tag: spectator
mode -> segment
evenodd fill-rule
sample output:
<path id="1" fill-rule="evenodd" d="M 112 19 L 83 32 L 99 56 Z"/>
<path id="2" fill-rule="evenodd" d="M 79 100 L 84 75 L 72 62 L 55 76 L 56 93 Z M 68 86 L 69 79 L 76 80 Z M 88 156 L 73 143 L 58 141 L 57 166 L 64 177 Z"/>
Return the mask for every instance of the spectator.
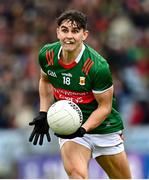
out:
<path id="1" fill-rule="evenodd" d="M 38 94 L 37 90 L 39 71 L 37 67 L 37 51 L 44 43 L 55 41 L 55 25 L 54 20 L 57 15 L 64 10 L 74 8 L 85 12 L 89 18 L 91 35 L 87 43 L 89 44 L 102 54 L 109 62 L 113 72 L 111 72 L 117 76 L 114 77 L 115 83 L 118 83 L 118 90 L 116 90 L 119 101 L 119 107 L 122 114 L 128 114 L 128 106 L 131 111 L 136 103 L 145 100 L 148 102 L 143 105 L 143 109 L 147 109 L 149 100 L 148 95 L 149 83 L 148 79 L 149 73 L 149 56 L 148 52 L 149 46 L 149 5 L 148 0 L 141 1 L 137 0 L 122 0 L 115 2 L 115 0 L 96 0 L 92 1 L 86 0 L 82 0 L 78 1 L 74 0 L 69 1 L 65 0 L 61 1 L 55 0 L 49 2 L 45 0 L 41 1 L 37 0 L 32 1 L 28 0 L 24 1 L 14 0 L 13 3 L 9 0 L 1 0 L 0 5 L 0 79 L 0 106 L 1 110 L 0 115 L 0 128 L 18 128 L 26 125 L 27 121 L 23 126 L 18 117 L 20 116 L 12 114 L 12 109 L 19 107 L 21 112 L 25 110 L 32 116 L 38 108 Z M 128 125 L 132 123 L 129 117 L 123 116 Z M 135 86 L 129 83 L 132 78 L 139 86 Z M 145 119 L 140 119 L 139 124 L 149 123 Z M 22 91 L 21 95 L 13 95 L 12 92 L 17 92 Z M 25 94 L 31 94 L 33 98 L 27 98 Z M 119 33 L 119 35 L 114 36 L 115 33 Z M 16 103 L 16 98 L 18 102 Z"/>

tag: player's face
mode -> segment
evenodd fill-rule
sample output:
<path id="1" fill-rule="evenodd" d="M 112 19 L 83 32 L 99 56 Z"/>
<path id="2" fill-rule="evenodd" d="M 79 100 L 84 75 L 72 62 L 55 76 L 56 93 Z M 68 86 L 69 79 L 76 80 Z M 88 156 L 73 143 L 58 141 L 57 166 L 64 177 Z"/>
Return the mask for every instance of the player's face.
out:
<path id="1" fill-rule="evenodd" d="M 63 50 L 71 52 L 77 50 L 81 46 L 83 41 L 87 38 L 88 34 L 88 31 L 83 29 L 79 29 L 76 24 L 71 22 L 67 20 L 67 21 L 62 22 L 62 23 L 57 29 L 57 37 L 60 41 L 62 45 Z"/>

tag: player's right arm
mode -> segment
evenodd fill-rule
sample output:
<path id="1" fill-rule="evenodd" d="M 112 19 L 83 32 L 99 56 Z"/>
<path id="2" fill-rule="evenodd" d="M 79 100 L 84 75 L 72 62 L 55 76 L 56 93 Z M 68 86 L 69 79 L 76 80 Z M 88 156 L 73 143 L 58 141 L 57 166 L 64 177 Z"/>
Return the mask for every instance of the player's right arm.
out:
<path id="1" fill-rule="evenodd" d="M 32 144 L 36 145 L 39 141 L 39 145 L 42 145 L 43 143 L 43 139 L 45 135 L 50 143 L 51 140 L 49 132 L 49 126 L 47 122 L 47 112 L 51 102 L 52 94 L 52 90 L 50 88 L 49 81 L 46 74 L 41 70 L 41 74 L 39 82 L 39 87 L 40 105 L 40 109 L 39 113 L 29 124 L 29 125 L 34 127 L 29 138 L 29 141 L 34 143 Z"/>
<path id="2" fill-rule="evenodd" d="M 41 72 L 39 83 L 39 89 L 40 105 L 40 111 L 47 112 L 49 108 L 49 107 L 53 101 L 53 98 L 52 87 L 49 83 L 49 80 L 46 73 L 42 72 L 44 71 L 42 69 Z"/>

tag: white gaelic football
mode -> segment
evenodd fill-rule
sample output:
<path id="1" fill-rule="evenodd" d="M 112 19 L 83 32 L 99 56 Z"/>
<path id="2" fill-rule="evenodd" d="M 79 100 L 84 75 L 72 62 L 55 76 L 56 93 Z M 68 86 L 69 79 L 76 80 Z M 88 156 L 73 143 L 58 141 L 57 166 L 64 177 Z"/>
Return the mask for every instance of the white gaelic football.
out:
<path id="1" fill-rule="evenodd" d="M 83 116 L 81 110 L 78 106 L 78 105 L 71 101 L 65 100 L 60 100 L 53 104 L 49 109 L 47 113 L 47 117 L 48 123 L 50 127 L 53 131 L 53 132 L 58 134 L 61 135 L 68 135 L 74 133 L 81 125 L 83 120 Z"/>

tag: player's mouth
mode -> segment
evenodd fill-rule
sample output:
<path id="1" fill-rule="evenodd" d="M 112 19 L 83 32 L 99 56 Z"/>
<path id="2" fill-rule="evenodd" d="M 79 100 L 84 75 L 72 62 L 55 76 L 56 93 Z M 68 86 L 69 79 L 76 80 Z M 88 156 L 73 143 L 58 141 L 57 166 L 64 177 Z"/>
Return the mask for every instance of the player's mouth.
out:
<path id="1" fill-rule="evenodd" d="M 69 45 L 71 45 L 75 43 L 76 42 L 72 41 L 66 40 L 68 41 L 64 41 L 64 44 Z"/>
<path id="2" fill-rule="evenodd" d="M 76 45 L 75 41 L 71 40 L 64 40 L 63 43 L 63 47 L 67 50 L 73 50 L 74 49 Z"/>

